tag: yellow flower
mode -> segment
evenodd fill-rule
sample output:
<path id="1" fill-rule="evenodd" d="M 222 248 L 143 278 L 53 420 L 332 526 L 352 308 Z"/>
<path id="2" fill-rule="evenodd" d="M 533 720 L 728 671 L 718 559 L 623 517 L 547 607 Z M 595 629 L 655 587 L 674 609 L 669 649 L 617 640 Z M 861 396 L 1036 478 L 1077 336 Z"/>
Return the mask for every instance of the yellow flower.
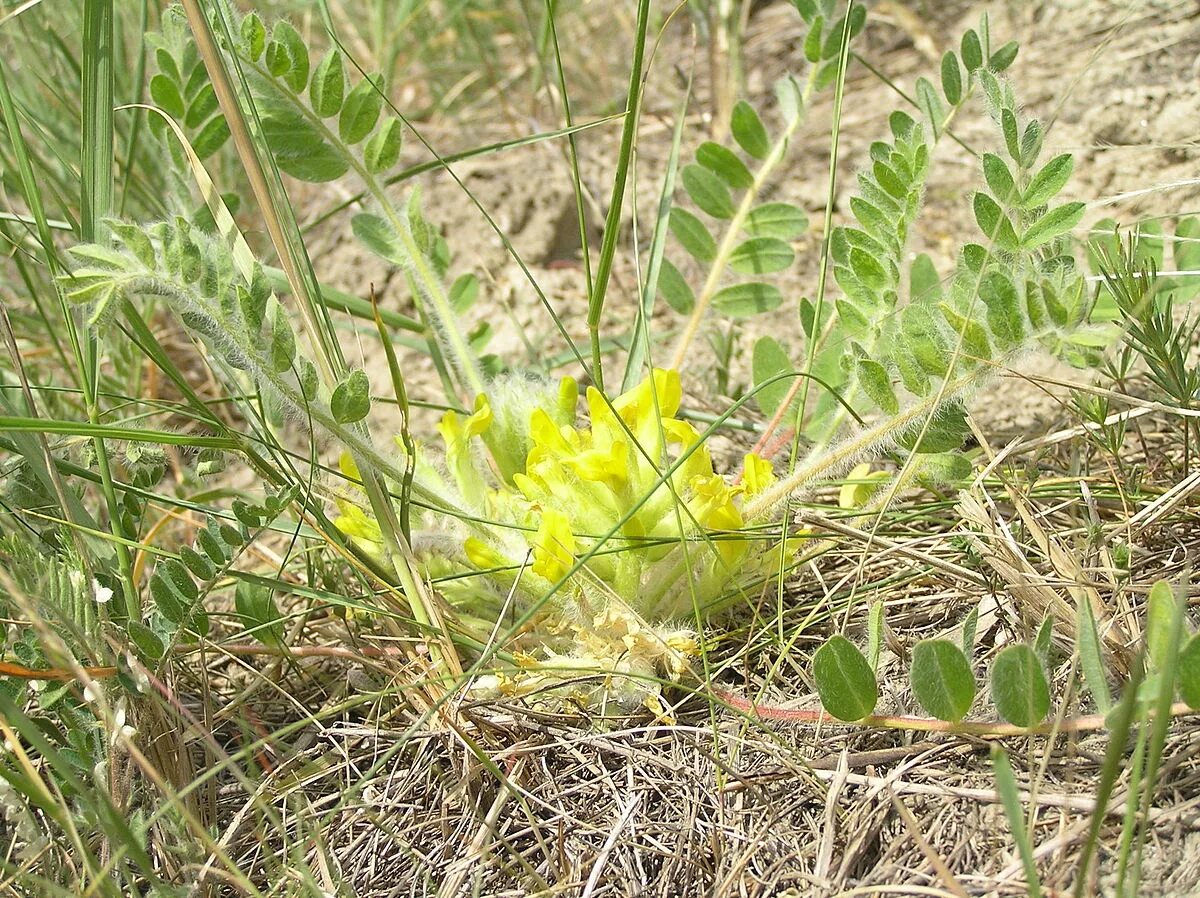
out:
<path id="1" fill-rule="evenodd" d="M 573 566 L 576 541 L 568 519 L 563 513 L 553 509 L 547 509 L 543 512 L 541 523 L 532 541 L 533 555 L 532 570 L 538 575 L 553 582 L 559 581 Z"/>
<path id="2" fill-rule="evenodd" d="M 381 562 L 384 557 L 382 531 L 377 521 L 358 506 L 346 499 L 339 498 L 335 500 L 340 513 L 334 520 L 334 525 L 344 534 L 362 551 L 370 557 Z"/>
<path id="3" fill-rule="evenodd" d="M 489 570 L 502 569 L 510 566 L 509 562 L 494 548 L 478 538 L 474 537 L 469 537 L 464 541 L 463 548 L 469 562 L 475 567 L 481 570 Z"/>
<path id="4" fill-rule="evenodd" d="M 572 458 L 567 459 L 567 464 L 582 480 L 603 483 L 615 492 L 621 489 L 628 480 L 628 458 L 629 448 L 625 439 L 612 440 L 607 449 L 595 448 L 581 452 Z"/>
<path id="5" fill-rule="evenodd" d="M 774 483 L 776 479 L 770 462 L 754 453 L 747 453 L 744 458 L 742 483 L 745 496 L 754 496 L 764 491 Z"/>
<path id="6" fill-rule="evenodd" d="M 890 476 L 888 472 L 883 470 L 871 472 L 869 463 L 864 463 L 855 467 L 847 476 L 839 492 L 839 507 L 846 510 L 864 507 L 878 491 Z"/>

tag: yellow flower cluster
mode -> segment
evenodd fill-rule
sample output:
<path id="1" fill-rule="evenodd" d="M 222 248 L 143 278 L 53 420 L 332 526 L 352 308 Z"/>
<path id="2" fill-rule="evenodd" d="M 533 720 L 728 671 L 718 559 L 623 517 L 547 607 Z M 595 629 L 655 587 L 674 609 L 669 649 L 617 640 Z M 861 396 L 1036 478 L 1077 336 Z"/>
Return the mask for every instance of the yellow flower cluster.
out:
<path id="1" fill-rule="evenodd" d="M 677 372 L 657 369 L 643 383 L 612 400 L 593 387 L 586 390 L 587 424 L 576 425 L 577 385 L 570 378 L 530 399 L 510 386 L 490 399 L 480 395 L 470 415 L 447 412 L 438 428 L 445 446 L 446 488 L 477 520 L 439 522 L 459 531 L 461 574 L 447 594 L 470 617 L 487 620 L 483 607 L 497 610 L 500 596 L 516 601 L 517 611 L 538 608 L 530 629 L 512 646 L 526 662 L 486 682 L 518 694 L 557 675 L 564 681 L 592 673 L 600 678 L 602 695 L 626 702 L 635 696 L 657 708 L 655 677 L 679 678 L 698 647 L 694 629 L 677 623 L 718 606 L 739 579 L 778 563 L 778 554 L 762 551 L 747 532 L 741 503 L 771 486 L 775 479 L 769 462 L 749 454 L 736 484 L 716 473 L 707 446 L 694 426 L 676 416 L 683 396 Z M 379 550 L 379 527 L 355 502 L 343 500 L 337 525 L 368 553 Z M 497 396 L 507 405 L 493 407 Z"/>

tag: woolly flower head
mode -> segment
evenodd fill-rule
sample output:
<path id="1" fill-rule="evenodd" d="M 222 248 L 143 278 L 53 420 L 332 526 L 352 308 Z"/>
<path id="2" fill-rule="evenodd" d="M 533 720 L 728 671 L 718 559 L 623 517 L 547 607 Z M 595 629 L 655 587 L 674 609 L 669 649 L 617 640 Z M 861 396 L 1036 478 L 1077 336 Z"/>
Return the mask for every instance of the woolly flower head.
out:
<path id="1" fill-rule="evenodd" d="M 656 680 L 681 678 L 698 649 L 695 612 L 708 613 L 735 596 L 738 580 L 770 570 L 771 559 L 747 533 L 742 503 L 775 483 L 769 462 L 750 454 L 736 483 L 716 473 L 702 434 L 677 415 L 683 397 L 678 373 L 657 368 L 638 387 L 611 399 L 592 386 L 585 391 L 586 420 L 577 421 L 578 387 L 569 377 L 556 386 L 519 377 L 502 381 L 476 400 L 469 415 L 448 411 L 438 427 L 444 446 L 445 490 L 466 506 L 470 519 L 430 521 L 431 525 L 457 532 L 461 551 L 426 561 L 443 576 L 444 592 L 464 620 L 476 621 L 490 631 L 506 605 L 530 621 L 509 647 L 526 661 L 485 683 L 501 692 L 518 693 L 599 678 L 605 700 L 657 706 Z M 336 523 L 367 552 L 380 551 L 378 526 L 360 504 L 348 498 Z M 594 686 L 582 687 L 592 703 L 597 700 Z M 691 629 L 673 622 L 691 618 Z"/>

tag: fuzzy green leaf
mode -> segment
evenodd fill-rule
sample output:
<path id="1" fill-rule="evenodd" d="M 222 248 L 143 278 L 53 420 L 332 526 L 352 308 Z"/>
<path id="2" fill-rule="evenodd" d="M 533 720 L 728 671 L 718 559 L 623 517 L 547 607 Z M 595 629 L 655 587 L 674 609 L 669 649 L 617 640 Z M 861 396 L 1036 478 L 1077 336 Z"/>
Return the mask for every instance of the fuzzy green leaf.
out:
<path id="1" fill-rule="evenodd" d="M 197 129 L 218 107 L 218 101 L 214 90 L 211 84 L 205 84 L 189 104 L 184 119 L 184 125 L 189 129 Z"/>
<path id="2" fill-rule="evenodd" d="M 310 66 L 308 49 L 298 31 L 286 21 L 276 22 L 272 35 L 275 40 L 287 45 L 290 59 L 290 66 L 285 78 L 288 85 L 298 94 L 304 91 L 307 86 Z"/>
<path id="3" fill-rule="evenodd" d="M 1020 158 L 1022 167 L 1031 168 L 1040 153 L 1044 136 L 1043 128 L 1038 120 L 1034 119 L 1028 122 L 1022 136 L 1020 144 Z"/>
<path id="4" fill-rule="evenodd" d="M 804 210 L 792 204 L 783 202 L 773 202 L 761 205 L 749 212 L 743 224 L 743 229 L 748 235 L 756 237 L 772 237 L 786 241 L 795 239 L 805 232 L 809 223 Z"/>
<path id="5" fill-rule="evenodd" d="M 882 601 L 877 600 L 869 607 L 868 618 L 868 642 L 867 659 L 872 672 L 877 674 L 879 660 L 883 644 L 884 628 L 884 618 L 885 606 Z"/>
<path id="6" fill-rule="evenodd" d="M 331 411 L 337 423 L 346 424 L 358 422 L 367 416 L 371 405 L 368 376 L 361 370 L 354 370 L 334 389 L 330 404 Z"/>
<path id="7" fill-rule="evenodd" d="M 368 140 L 363 149 L 364 162 L 368 170 L 374 174 L 383 172 L 395 165 L 399 158 L 403 141 L 403 129 L 400 121 L 389 116 L 381 126 Z"/>
<path id="8" fill-rule="evenodd" d="M 469 272 L 458 277 L 452 284 L 448 292 L 448 298 L 455 312 L 461 314 L 467 312 L 474 304 L 479 294 L 480 285 L 479 278 Z"/>
<path id="9" fill-rule="evenodd" d="M 736 154 L 725 146 L 711 141 L 706 141 L 696 150 L 696 159 L 699 164 L 720 177 L 731 189 L 745 190 L 753 186 L 754 178 L 746 166 Z"/>
<path id="10" fill-rule="evenodd" d="M 262 20 L 257 14 L 252 12 L 242 20 L 240 28 L 241 37 L 249 57 L 253 61 L 257 61 L 264 51 L 266 39 L 266 32 Z"/>
<path id="11" fill-rule="evenodd" d="M 803 46 L 804 58 L 811 64 L 817 64 L 821 59 L 821 52 L 823 44 L 824 16 L 817 15 L 813 18 L 805 17 L 805 21 L 811 21 Z"/>
<path id="12" fill-rule="evenodd" d="M 1019 727 L 1032 727 L 1044 719 L 1050 708 L 1049 687 L 1039 659 L 1033 648 L 1025 644 L 1016 644 L 1007 647 L 998 654 L 993 664 L 991 674 L 991 692 L 993 701 L 1001 718 Z"/>
<path id="13" fill-rule="evenodd" d="M 973 206 L 977 223 L 984 234 L 1003 250 L 1014 251 L 1018 248 L 1018 240 L 1011 221 L 992 198 L 985 193 L 977 192 L 974 199 Z"/>
<path id="14" fill-rule="evenodd" d="M 689 314 L 694 307 L 695 297 L 691 287 L 675 265 L 665 258 L 661 262 L 657 287 L 658 292 L 672 309 L 681 314 Z"/>
<path id="15" fill-rule="evenodd" d="M 900 446 L 916 453 L 943 453 L 960 448 L 970 434 L 970 429 L 966 421 L 964 408 L 959 403 L 950 403 L 925 425 L 923 436 L 920 429 L 915 429 L 897 439 Z"/>
<path id="16" fill-rule="evenodd" d="M 943 91 L 947 101 L 952 106 L 956 106 L 962 98 L 962 90 L 963 86 L 961 71 L 957 56 L 952 50 L 947 50 L 943 57 L 941 64 L 941 79 Z"/>
<path id="17" fill-rule="evenodd" d="M 180 550 L 180 558 L 189 571 L 198 579 L 202 581 L 207 581 L 212 579 L 216 576 L 217 570 L 208 557 L 189 546 L 183 546 Z"/>
<path id="18" fill-rule="evenodd" d="M 185 114 L 185 104 L 178 85 L 164 74 L 160 73 L 153 76 L 150 83 L 150 95 L 155 105 L 176 120 L 182 120 Z"/>
<path id="19" fill-rule="evenodd" d="M 949 640 L 931 639 L 919 641 L 913 649 L 910 670 L 910 682 L 915 696 L 924 710 L 934 717 L 944 721 L 959 722 L 969 710 L 975 695 L 975 681 L 969 662 L 959 647 Z"/>
<path id="20" fill-rule="evenodd" d="M 752 355 L 752 373 L 755 386 L 755 400 L 764 414 L 770 416 L 775 414 L 791 388 L 793 381 L 788 379 L 780 379 L 763 386 L 768 380 L 793 369 L 790 358 L 779 343 L 773 337 L 763 336 L 755 342 Z"/>
<path id="21" fill-rule="evenodd" d="M 982 66 L 983 62 L 982 48 L 978 34 L 973 29 L 969 29 L 963 34 L 960 45 L 960 49 L 963 63 L 969 73 L 974 71 Z"/>
<path id="22" fill-rule="evenodd" d="M 813 678 L 823 706 L 832 716 L 845 721 L 860 721 L 874 710 L 878 697 L 878 689 L 875 677 L 867 660 L 856 646 L 843 636 L 834 635 L 815 652 L 813 659 Z"/>
<path id="23" fill-rule="evenodd" d="M 986 182 L 995 199 L 1003 205 L 1011 205 L 1017 198 L 1018 193 L 1014 179 L 1006 163 L 997 155 L 990 153 L 984 153 L 981 161 Z"/>
<path id="24" fill-rule="evenodd" d="M 313 73 L 309 93 L 312 108 L 321 118 L 329 118 L 340 111 L 344 97 L 346 77 L 344 67 L 340 51 L 334 48 L 328 51 Z"/>
<path id="25" fill-rule="evenodd" d="M 282 103 L 265 99 L 261 106 L 263 132 L 280 168 L 290 176 L 311 183 L 322 183 L 341 177 L 348 169 L 348 163 L 340 151 L 327 143 L 324 136 L 312 122 Z"/>
<path id="26" fill-rule="evenodd" d="M 296 355 L 296 344 L 294 332 L 285 312 L 276 299 L 269 303 L 268 317 L 269 321 L 268 350 L 268 362 L 273 371 L 280 373 L 290 370 Z"/>
<path id="27" fill-rule="evenodd" d="M 1003 108 L 1000 115 L 1002 133 L 1004 137 L 1007 151 L 1014 162 L 1020 164 L 1021 158 L 1020 143 L 1015 113 L 1012 109 Z"/>
<path id="28" fill-rule="evenodd" d="M 1145 632 L 1146 647 L 1151 669 L 1162 670 L 1166 666 L 1168 650 L 1177 607 L 1177 600 L 1169 583 L 1165 580 L 1159 580 L 1153 585 L 1147 598 Z"/>
<path id="29" fill-rule="evenodd" d="M 366 138 L 374 128 L 378 120 L 382 107 L 382 91 L 371 78 L 364 78 L 347 95 L 339 116 L 338 128 L 341 139 L 348 145 L 354 145 Z"/>
<path id="30" fill-rule="evenodd" d="M 1085 686 L 1092 695 L 1100 714 L 1107 714 L 1112 706 L 1112 702 L 1106 675 L 1098 629 L 1091 605 L 1082 590 L 1077 600 L 1077 641 L 1081 668 Z"/>
<path id="31" fill-rule="evenodd" d="M 670 213 L 669 228 L 684 250 L 700 262 L 710 262 L 715 258 L 717 250 L 716 243 L 704 223 L 693 214 L 680 207 L 674 207 Z"/>
<path id="32" fill-rule="evenodd" d="M 1021 201 L 1023 207 L 1029 209 L 1046 204 L 1060 192 L 1069 179 L 1074 167 L 1073 157 L 1069 154 L 1062 154 L 1051 160 L 1037 172 L 1024 192 Z"/>
<path id="33" fill-rule="evenodd" d="M 698 208 L 715 218 L 722 219 L 731 219 L 735 212 L 735 207 L 728 187 L 713 173 L 700 165 L 692 164 L 684 167 L 681 173 L 681 179 L 685 189 Z"/>
<path id="34" fill-rule="evenodd" d="M 282 644 L 284 634 L 283 629 L 283 620 L 275 601 L 272 589 L 265 585 L 239 580 L 235 589 L 235 605 L 237 612 L 243 619 L 243 626 L 258 640 L 268 646 L 277 646 Z"/>
<path id="35" fill-rule="evenodd" d="M 916 83 L 916 97 L 918 106 L 931 126 L 935 137 L 939 135 L 946 114 L 936 90 L 931 82 L 923 77 L 919 77 Z"/>
<path id="36" fill-rule="evenodd" d="M 980 297 L 987 308 L 987 318 L 990 331 L 996 337 L 1002 348 L 1012 348 L 1022 343 L 1024 339 L 1024 318 L 1021 312 L 1021 304 L 1015 286 L 1007 276 L 997 270 L 987 272 L 980 284 L 979 291 Z"/>
<path id="37" fill-rule="evenodd" d="M 794 259 L 794 252 L 788 244 L 779 239 L 768 237 L 751 238 L 739 245 L 731 254 L 729 264 L 732 270 L 740 274 L 751 275 L 771 273 L 782 271 L 790 267 Z"/>
<path id="38" fill-rule="evenodd" d="M 193 150 L 199 159 L 205 160 L 219 150 L 230 137 L 230 130 L 227 122 L 224 117 L 219 115 L 209 120 L 191 142 Z"/>
<path id="39" fill-rule="evenodd" d="M 165 653 L 165 646 L 157 634 L 149 627 L 139 621 L 131 620 L 125 624 L 126 632 L 139 656 L 145 661 L 153 663 L 161 660 Z"/>
<path id="40" fill-rule="evenodd" d="M 1010 66 L 1017 56 L 1019 47 L 1016 41 L 1010 41 L 994 52 L 989 59 L 988 66 L 993 72 L 999 73 L 1004 71 Z"/>
<path id="41" fill-rule="evenodd" d="M 219 566 L 224 566 L 229 562 L 230 558 L 223 541 L 217 535 L 215 528 L 205 527 L 197 533 L 196 542 L 212 562 Z"/>
<path id="42" fill-rule="evenodd" d="M 893 286 L 888 272 L 877 258 L 857 247 L 853 247 L 848 255 L 851 268 L 856 276 L 863 285 L 874 293 L 879 294 Z"/>
<path id="43" fill-rule="evenodd" d="M 1021 246 L 1028 250 L 1042 245 L 1072 230 L 1081 220 L 1086 205 L 1081 202 L 1073 202 L 1052 209 L 1031 225 L 1021 238 Z"/>
<path id="44" fill-rule="evenodd" d="M 770 151 L 770 140 L 766 129 L 754 108 L 745 101 L 739 101 L 732 111 L 730 127 L 733 137 L 745 152 L 756 159 L 764 160 Z"/>
<path id="45" fill-rule="evenodd" d="M 910 298 L 915 301 L 924 301 L 931 302 L 939 300 L 942 292 L 939 275 L 930 257 L 922 252 L 914 259 L 910 269 Z"/>
<path id="46" fill-rule="evenodd" d="M 385 260 L 398 264 L 402 262 L 404 257 L 399 241 L 391 224 L 379 216 L 369 213 L 359 213 L 352 218 L 351 222 L 353 234 L 370 250 Z"/>
<path id="47" fill-rule="evenodd" d="M 755 282 L 748 282 L 731 286 L 718 291 L 711 300 L 712 307 L 719 312 L 733 318 L 740 318 L 774 310 L 782 304 L 783 296 L 779 289 L 773 285 Z"/>
<path id="48" fill-rule="evenodd" d="M 896 414 L 899 408 L 898 401 L 886 369 L 882 364 L 870 359 L 859 359 L 857 363 L 857 371 L 860 384 L 872 401 L 888 414 Z"/>
<path id="49" fill-rule="evenodd" d="M 1180 654 L 1178 661 L 1177 673 L 1181 698 L 1193 709 L 1200 709 L 1200 634 L 1191 637 Z"/>

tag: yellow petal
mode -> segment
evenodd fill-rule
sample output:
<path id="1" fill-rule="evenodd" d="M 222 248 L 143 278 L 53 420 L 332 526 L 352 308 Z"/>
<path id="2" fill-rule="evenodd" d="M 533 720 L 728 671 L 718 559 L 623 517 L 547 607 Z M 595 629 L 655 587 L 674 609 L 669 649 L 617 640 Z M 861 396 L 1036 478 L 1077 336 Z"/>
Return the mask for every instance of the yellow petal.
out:
<path id="1" fill-rule="evenodd" d="M 567 464 L 582 480 L 602 483 L 614 491 L 618 490 L 626 483 L 628 476 L 628 444 L 623 440 L 615 440 L 605 449 L 593 449 L 582 452 L 573 458 L 567 460 Z"/>
<path id="2" fill-rule="evenodd" d="M 570 570 L 574 563 L 575 538 L 570 528 L 569 520 L 563 513 L 553 509 L 548 509 L 543 512 L 541 524 L 532 541 L 533 549 L 533 561 L 532 568 L 535 573 L 551 581 L 558 581 Z"/>
<path id="3" fill-rule="evenodd" d="M 775 482 L 775 477 L 771 463 L 754 453 L 747 453 L 744 458 L 742 482 L 745 496 L 753 496 L 764 491 Z"/>
<path id="4" fill-rule="evenodd" d="M 479 394 L 476 398 L 474 412 L 469 416 L 463 429 L 466 437 L 477 436 L 487 431 L 494 419 L 493 413 L 487 398 L 485 394 Z"/>
<path id="5" fill-rule="evenodd" d="M 352 480 L 361 482 L 362 479 L 358 468 L 354 460 L 349 451 L 343 450 L 339 456 L 339 469 L 343 475 Z"/>
<path id="6" fill-rule="evenodd" d="M 864 463 L 855 467 L 847 476 L 839 492 L 839 507 L 846 509 L 862 508 L 869 502 L 882 485 L 891 475 L 886 471 L 870 471 L 870 463 Z"/>
<path id="7" fill-rule="evenodd" d="M 492 570 L 505 568 L 510 566 L 509 562 L 494 548 L 476 537 L 469 537 L 464 541 L 463 548 L 469 562 L 475 567 L 481 570 Z"/>

